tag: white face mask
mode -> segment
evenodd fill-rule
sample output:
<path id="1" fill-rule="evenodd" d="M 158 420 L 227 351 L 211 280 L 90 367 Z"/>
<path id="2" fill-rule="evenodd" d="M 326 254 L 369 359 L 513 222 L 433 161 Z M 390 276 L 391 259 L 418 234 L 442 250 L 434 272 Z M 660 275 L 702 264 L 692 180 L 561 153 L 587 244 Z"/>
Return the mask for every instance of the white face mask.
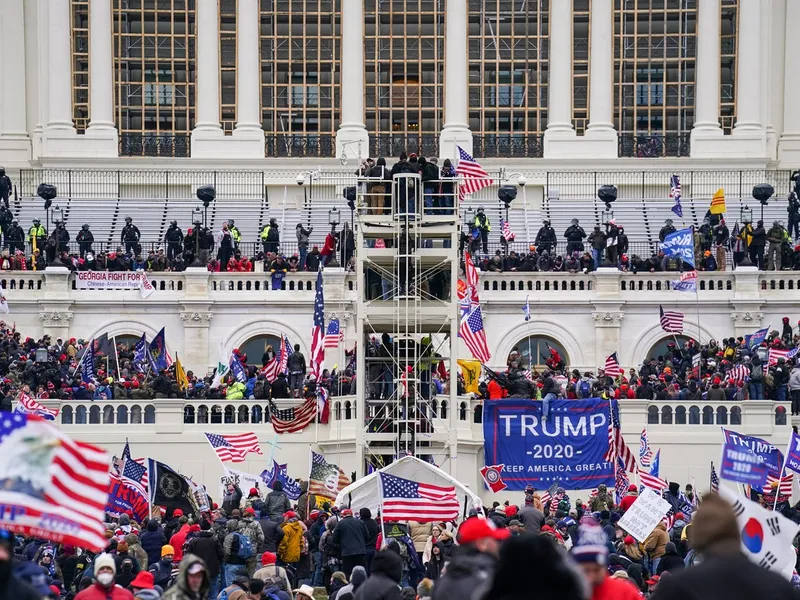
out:
<path id="1" fill-rule="evenodd" d="M 103 572 L 96 576 L 97 581 L 103 586 L 108 587 L 113 583 L 114 579 L 114 574 L 107 572 Z"/>

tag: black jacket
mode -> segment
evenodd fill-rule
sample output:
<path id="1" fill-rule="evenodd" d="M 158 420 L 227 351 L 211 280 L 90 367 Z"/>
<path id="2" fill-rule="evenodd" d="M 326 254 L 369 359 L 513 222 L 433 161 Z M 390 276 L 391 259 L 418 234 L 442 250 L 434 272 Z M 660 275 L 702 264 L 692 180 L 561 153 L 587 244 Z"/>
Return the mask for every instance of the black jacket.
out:
<path id="1" fill-rule="evenodd" d="M 495 567 L 495 560 L 490 555 L 478 552 L 468 546 L 460 546 L 458 552 L 452 556 L 444 575 L 439 579 L 434 587 L 433 600 L 440 600 L 463 599 L 471 598 L 475 589 L 492 577 Z"/>
<path id="2" fill-rule="evenodd" d="M 402 600 L 400 584 L 403 566 L 401 556 L 390 550 L 382 550 L 375 555 L 372 564 L 370 577 L 358 589 L 355 595 L 355 600 Z"/>
<path id="3" fill-rule="evenodd" d="M 278 523 L 268 518 L 263 518 L 259 520 L 264 536 L 264 541 L 258 553 L 268 552 L 276 553 L 279 545 L 285 534 L 283 530 Z"/>
<path id="4" fill-rule="evenodd" d="M 660 575 L 665 572 L 670 572 L 671 574 L 675 574 L 679 571 L 683 570 L 685 567 L 683 560 L 677 552 L 670 552 L 662 556 L 657 570 L 657 574 Z"/>
<path id="5" fill-rule="evenodd" d="M 8 578 L 6 582 L 0 581 L 0 598 L 7 598 L 17 600 L 40 600 L 41 596 L 29 585 L 13 576 Z"/>
<path id="6" fill-rule="evenodd" d="M 744 555 L 722 557 L 710 556 L 694 567 L 661 580 L 651 600 L 748 600 L 767 596 L 772 600 L 797 600 L 799 596 L 789 581 L 777 574 L 770 572 L 751 562 Z"/>
<path id="7" fill-rule="evenodd" d="M 265 501 L 268 516 L 272 519 L 276 519 L 280 517 L 290 510 L 291 510 L 291 503 L 285 492 L 273 490 L 267 494 Z"/>
<path id="8" fill-rule="evenodd" d="M 333 533 L 333 541 L 340 549 L 340 557 L 360 555 L 366 555 L 366 543 L 369 539 L 369 533 L 365 525 L 359 520 L 351 516 L 342 518 Z"/>
<path id="9" fill-rule="evenodd" d="M 368 537 L 366 543 L 367 549 L 371 548 L 374 550 L 376 546 L 379 533 L 379 527 L 377 523 L 374 519 L 370 518 L 365 519 L 361 518 L 360 520 L 366 528 L 368 533 Z"/>
<path id="10" fill-rule="evenodd" d="M 202 531 L 194 538 L 190 541 L 187 547 L 187 552 L 196 555 L 204 561 L 208 569 L 208 572 L 212 581 L 221 571 L 220 562 L 222 558 L 222 549 L 213 532 L 209 531 Z"/>
<path id="11" fill-rule="evenodd" d="M 164 534 L 154 519 L 148 522 L 146 530 L 140 533 L 140 542 L 142 547 L 147 554 L 148 558 L 148 565 L 154 564 L 160 560 L 161 554 L 161 547 L 167 544 Z"/>

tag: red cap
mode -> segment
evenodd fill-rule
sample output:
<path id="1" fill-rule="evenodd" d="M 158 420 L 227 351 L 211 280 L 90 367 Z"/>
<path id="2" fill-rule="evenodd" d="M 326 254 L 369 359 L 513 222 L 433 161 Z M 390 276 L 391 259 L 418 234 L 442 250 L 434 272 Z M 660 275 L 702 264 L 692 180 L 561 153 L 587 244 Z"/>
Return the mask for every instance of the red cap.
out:
<path id="1" fill-rule="evenodd" d="M 685 519 L 685 515 L 681 512 L 678 512 L 675 516 L 676 520 L 683 520 Z"/>
<path id="2" fill-rule="evenodd" d="M 299 516 L 295 512 L 290 510 L 285 513 L 284 516 L 287 519 L 296 518 Z"/>
<path id="3" fill-rule="evenodd" d="M 353 511 L 351 509 L 347 508 L 348 509 L 344 509 L 341 511 L 341 515 L 344 517 L 351 516 L 353 515 Z"/>
<path id="4" fill-rule="evenodd" d="M 131 583 L 129 587 L 133 588 L 142 589 L 154 589 L 154 576 L 150 571 L 140 570 L 136 577 Z"/>
<path id="5" fill-rule="evenodd" d="M 219 507 L 220 506 L 216 503 L 213 503 L 212 506 L 212 510 L 217 510 Z"/>
<path id="6" fill-rule="evenodd" d="M 628 545 L 632 545 L 635 544 L 635 539 L 630 535 L 626 535 L 623 540 L 624 544 Z"/>
<path id="7" fill-rule="evenodd" d="M 499 529 L 490 521 L 484 518 L 474 517 L 463 522 L 458 531 L 458 541 L 460 545 L 472 543 L 480 539 L 491 538 L 498 540 L 504 540 L 511 536 L 511 532 L 507 529 Z"/>
<path id="8" fill-rule="evenodd" d="M 635 491 L 638 489 L 636 485 L 634 484 L 630 484 L 628 488 L 628 491 Z"/>
<path id="9" fill-rule="evenodd" d="M 184 515 L 182 509 L 175 509 L 173 512 L 173 517 L 180 517 Z"/>
<path id="10" fill-rule="evenodd" d="M 511 517 L 517 514 L 517 506 L 513 505 L 508 505 L 510 506 L 505 507 L 505 513 L 507 517 Z"/>
<path id="11" fill-rule="evenodd" d="M 277 555 L 268 551 L 263 553 L 262 558 L 262 565 L 275 564 L 277 560 Z"/>
<path id="12" fill-rule="evenodd" d="M 249 492 L 249 495 L 252 496 L 257 496 L 258 494 L 258 490 L 255 488 L 251 488 Z"/>
<path id="13" fill-rule="evenodd" d="M 660 582 L 660 575 L 653 575 L 650 579 L 646 581 L 646 584 L 650 585 L 654 585 Z"/>
<path id="14" fill-rule="evenodd" d="M 253 515 L 255 514 L 255 510 L 251 507 L 247 507 L 244 512 L 246 514 Z"/>

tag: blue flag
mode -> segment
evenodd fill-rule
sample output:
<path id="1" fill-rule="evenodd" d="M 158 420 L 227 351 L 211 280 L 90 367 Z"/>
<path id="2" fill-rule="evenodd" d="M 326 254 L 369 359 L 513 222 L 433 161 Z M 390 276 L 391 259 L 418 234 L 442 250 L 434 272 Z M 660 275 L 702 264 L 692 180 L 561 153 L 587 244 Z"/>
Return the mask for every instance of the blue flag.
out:
<path id="1" fill-rule="evenodd" d="M 672 175 L 670 179 L 670 197 L 674 199 L 675 204 L 671 207 L 671 211 L 681 219 L 683 216 L 681 201 L 681 192 L 680 179 L 678 175 Z"/>
<path id="2" fill-rule="evenodd" d="M 246 371 L 236 355 L 232 353 L 230 361 L 230 369 L 237 381 L 243 383 L 247 381 L 247 375 Z"/>
<path id="3" fill-rule="evenodd" d="M 94 345 L 93 340 L 88 344 L 81 360 L 82 380 L 85 383 L 93 383 L 96 379 L 94 364 Z"/>
<path id="4" fill-rule="evenodd" d="M 747 344 L 750 349 L 761 345 L 762 342 L 764 342 L 769 332 L 769 327 L 761 329 L 748 337 Z"/>
<path id="5" fill-rule="evenodd" d="M 273 465 L 271 469 L 264 470 L 261 474 L 261 478 L 269 489 L 273 489 L 276 482 L 280 481 L 283 486 L 283 490 L 291 500 L 297 500 L 302 493 L 300 485 L 297 481 L 289 476 L 287 470 L 287 464 L 279 464 L 273 458 Z"/>
<path id="6" fill-rule="evenodd" d="M 723 444 L 720 476 L 724 479 L 748 485 L 761 489 L 767 483 L 768 467 L 761 458 L 747 445 L 739 443 L 734 435 L 725 435 L 725 440 Z"/>
<path id="7" fill-rule="evenodd" d="M 650 471 L 650 475 L 655 477 L 659 477 L 660 465 L 660 448 L 656 454 L 652 461 L 652 463 Z"/>
<path id="8" fill-rule="evenodd" d="M 668 256 L 676 256 L 694 268 L 695 264 L 693 238 L 693 233 L 691 229 L 686 228 L 667 235 L 661 245 L 661 250 Z"/>
<path id="9" fill-rule="evenodd" d="M 165 328 L 163 327 L 154 338 L 149 346 L 149 351 L 152 368 L 154 372 L 159 372 L 168 368 L 169 366 L 166 355 L 165 332 Z"/>
<path id="10" fill-rule="evenodd" d="M 134 345 L 134 354 L 133 365 L 134 369 L 140 372 L 144 372 L 149 361 L 148 356 L 148 349 L 145 332 L 143 333 L 141 339 Z"/>
<path id="11" fill-rule="evenodd" d="M 784 470 L 789 470 L 800 474 L 800 436 L 795 432 L 793 432 L 785 459 Z"/>

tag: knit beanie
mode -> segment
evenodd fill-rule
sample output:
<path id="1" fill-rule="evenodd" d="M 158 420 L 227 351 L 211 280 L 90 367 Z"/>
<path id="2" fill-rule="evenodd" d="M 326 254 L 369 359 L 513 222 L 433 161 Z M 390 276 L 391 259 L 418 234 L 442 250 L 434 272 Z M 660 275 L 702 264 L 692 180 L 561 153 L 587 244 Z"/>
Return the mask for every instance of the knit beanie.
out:
<path id="1" fill-rule="evenodd" d="M 608 550 L 607 545 L 607 537 L 605 533 L 598 523 L 592 519 L 584 519 L 578 529 L 577 541 L 571 550 L 572 555 L 575 561 L 581 563 L 595 563 L 599 565 L 605 565 L 607 561 Z"/>
<path id="2" fill-rule="evenodd" d="M 95 559 L 94 564 L 94 571 L 95 577 L 101 569 L 106 567 L 110 568 L 112 572 L 116 574 L 116 564 L 114 558 L 110 554 L 106 553 L 102 553 Z"/>

